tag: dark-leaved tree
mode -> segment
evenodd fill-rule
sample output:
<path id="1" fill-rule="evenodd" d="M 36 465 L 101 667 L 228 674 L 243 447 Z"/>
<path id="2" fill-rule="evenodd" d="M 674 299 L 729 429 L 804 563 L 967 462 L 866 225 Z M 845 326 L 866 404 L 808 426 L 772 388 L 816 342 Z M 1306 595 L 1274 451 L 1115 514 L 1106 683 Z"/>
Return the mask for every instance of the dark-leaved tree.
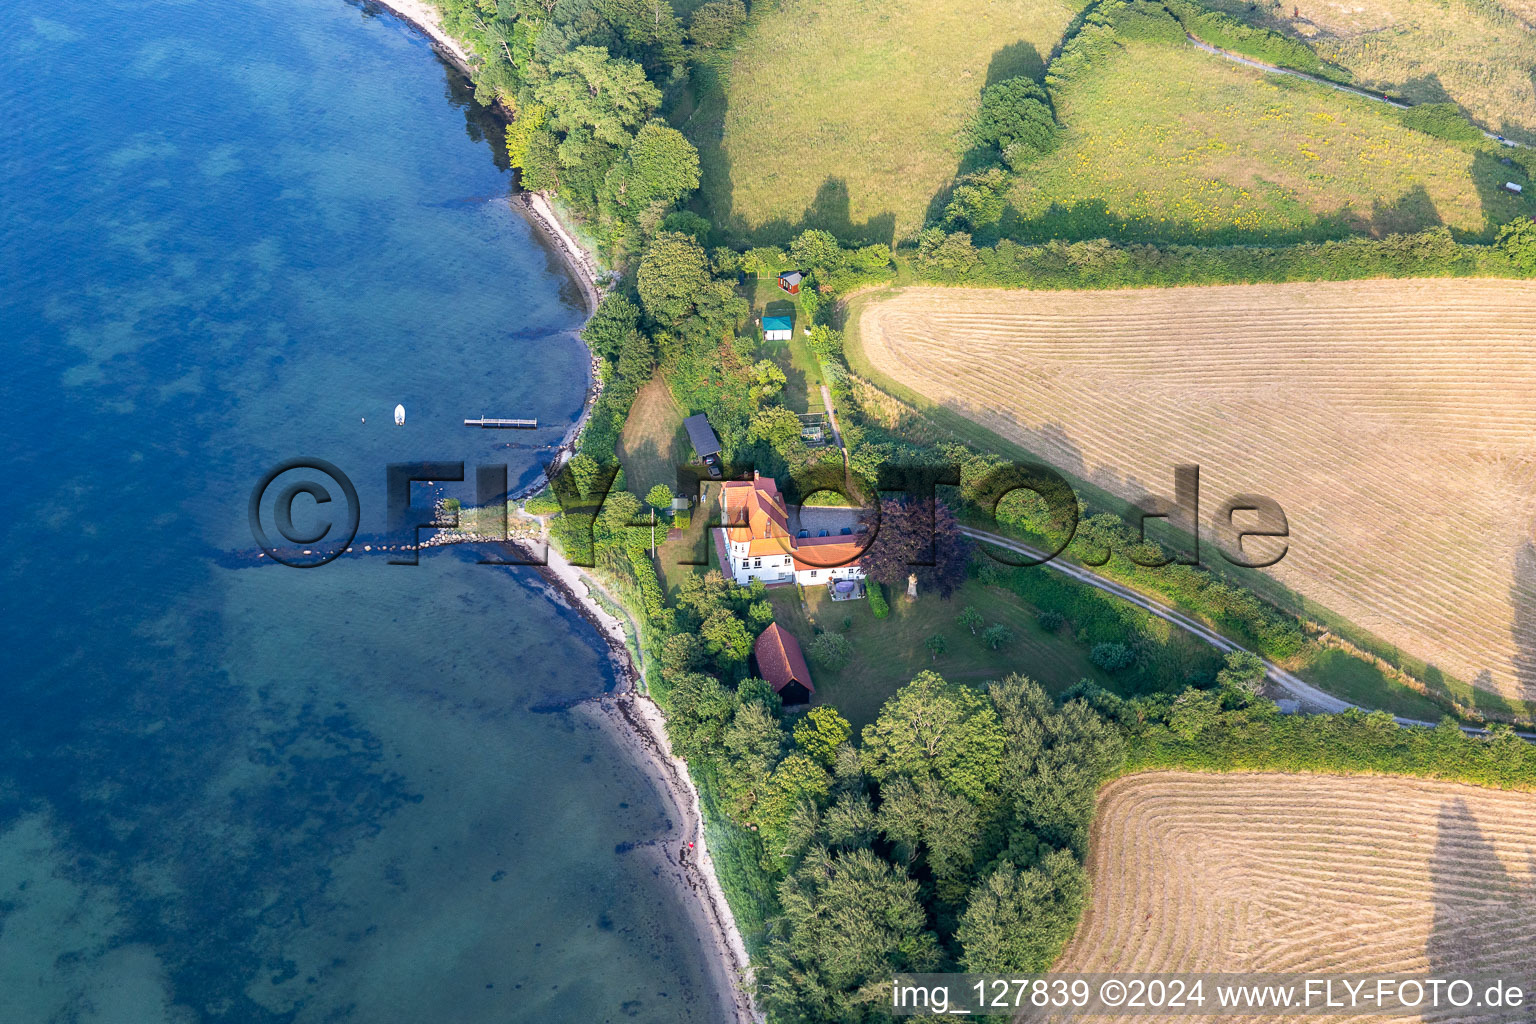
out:
<path id="1" fill-rule="evenodd" d="M 916 574 L 921 588 L 934 589 L 947 599 L 965 581 L 967 563 L 973 548 L 972 542 L 960 532 L 953 513 L 940 501 L 916 499 L 886 499 L 881 502 L 881 518 L 873 540 L 860 558 L 860 564 L 868 576 L 892 587 L 895 594 L 906 592 L 908 574 Z"/>

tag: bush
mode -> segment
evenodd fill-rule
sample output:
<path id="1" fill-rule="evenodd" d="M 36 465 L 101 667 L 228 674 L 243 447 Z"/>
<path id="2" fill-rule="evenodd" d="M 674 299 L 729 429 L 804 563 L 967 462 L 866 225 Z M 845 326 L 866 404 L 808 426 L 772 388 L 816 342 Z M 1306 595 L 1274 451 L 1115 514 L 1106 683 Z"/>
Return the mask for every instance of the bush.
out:
<path id="1" fill-rule="evenodd" d="M 882 586 L 879 582 L 872 580 L 866 580 L 866 590 L 870 609 L 875 618 L 884 619 L 889 615 L 890 609 L 883 592 Z"/>
<path id="2" fill-rule="evenodd" d="M 645 547 L 628 547 L 627 551 L 631 569 L 641 596 L 646 617 L 653 620 L 659 617 L 666 605 L 665 594 L 659 580 L 655 566 Z"/>
<path id="3" fill-rule="evenodd" d="M 1425 103 L 1397 111 L 1398 118 L 1406 127 L 1438 138 L 1460 144 L 1481 145 L 1486 141 L 1482 131 L 1466 119 L 1457 105 L 1453 103 Z"/>
<path id="4" fill-rule="evenodd" d="M 1044 610 L 1039 613 L 1037 620 L 1041 628 L 1048 632 L 1054 633 L 1065 624 L 1065 618 L 1059 611 L 1051 610 Z"/>
<path id="5" fill-rule="evenodd" d="M 1135 651 L 1128 645 L 1118 642 L 1102 642 L 1094 645 L 1090 652 L 1090 659 L 1095 665 L 1108 672 L 1120 671 L 1131 666 L 1136 660 Z"/>
<path id="6" fill-rule="evenodd" d="M 1343 83 L 1350 82 L 1351 76 L 1347 70 L 1327 63 L 1305 43 L 1274 31 L 1246 24 L 1224 13 L 1203 8 L 1194 0 L 1167 0 L 1167 8 L 1189 34 L 1213 46 L 1236 53 L 1276 66 L 1297 70 Z"/>
<path id="7" fill-rule="evenodd" d="M 970 234 L 931 228 L 919 235 L 915 248 L 906 250 L 907 264 L 917 282 L 1040 289 L 1080 289 L 1337 280 L 1418 277 L 1510 276 L 1513 266 L 1495 246 L 1458 244 L 1445 228 L 1417 233 L 1280 246 L 1212 246 L 1121 244 L 1103 238 L 1076 242 L 1056 240 L 1026 246 L 1005 238 L 994 246 L 976 246 Z"/>
<path id="8" fill-rule="evenodd" d="M 982 641 L 988 649 L 996 651 L 1011 644 L 1014 640 L 1014 634 L 1004 625 L 999 623 L 988 627 L 982 632 Z"/>
<path id="9" fill-rule="evenodd" d="M 1435 728 L 1397 726 L 1387 712 L 1350 711 L 1333 715 L 1278 715 L 1269 701 L 1238 711 L 1219 712 L 1204 701 L 1203 706 L 1185 705 L 1177 731 L 1172 721 L 1165 727 L 1155 721 L 1173 719 L 1176 714 L 1152 715 L 1153 723 L 1131 732 L 1122 774 L 1151 770 L 1260 771 L 1390 774 L 1418 776 L 1523 790 L 1536 789 L 1536 745 L 1525 743 L 1508 731 L 1497 730 L 1487 738 L 1467 736 L 1448 718 Z"/>
<path id="10" fill-rule="evenodd" d="M 689 22 L 689 36 L 694 45 L 704 49 L 711 49 L 725 45 L 746 20 L 747 12 L 743 0 L 712 0 L 697 9 Z"/>
<path id="11" fill-rule="evenodd" d="M 822 633 L 814 638 L 809 645 L 809 651 L 812 657 L 827 668 L 835 672 L 846 666 L 852 657 L 852 645 L 846 637 L 839 633 Z"/>
<path id="12" fill-rule="evenodd" d="M 1536 220 L 1523 217 L 1504 225 L 1499 230 L 1497 244 L 1500 249 L 1514 266 L 1525 274 L 1536 274 Z"/>
<path id="13" fill-rule="evenodd" d="M 1219 687 L 1253 695 L 1257 695 L 1263 686 L 1267 673 L 1264 663 L 1258 656 L 1246 651 L 1237 651 L 1228 654 L 1225 661 L 1225 667 L 1218 673 L 1217 682 Z"/>
<path id="14" fill-rule="evenodd" d="M 547 489 L 527 499 L 524 504 L 525 511 L 531 515 L 539 516 L 557 514 L 562 510 L 558 500 L 550 490 Z"/>

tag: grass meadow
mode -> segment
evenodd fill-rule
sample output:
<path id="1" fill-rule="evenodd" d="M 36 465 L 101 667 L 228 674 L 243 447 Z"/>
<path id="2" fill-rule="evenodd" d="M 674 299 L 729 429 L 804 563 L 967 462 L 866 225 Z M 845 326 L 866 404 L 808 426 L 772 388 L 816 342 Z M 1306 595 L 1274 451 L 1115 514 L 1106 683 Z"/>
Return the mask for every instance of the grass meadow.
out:
<path id="1" fill-rule="evenodd" d="M 1115 689 L 1115 683 L 1088 660 L 1088 648 L 1075 642 L 1070 628 L 1051 633 L 1038 626 L 1038 609 L 1006 589 L 971 580 L 949 600 L 928 593 L 911 602 L 903 596 L 893 597 L 889 618 L 875 619 L 866 600 L 832 602 L 823 588 L 804 588 L 804 601 L 794 587 L 777 588 L 770 592 L 778 622 L 802 642 L 817 690 L 816 703 L 832 704 L 858 729 L 873 722 L 884 702 L 923 668 L 932 668 L 950 680 L 978 684 L 1016 672 L 1032 677 L 1050 692 L 1059 693 L 1085 677 Z M 807 649 L 817 630 L 843 633 L 850 641 L 854 658 L 838 672 L 817 661 Z M 1015 641 L 999 650 L 990 650 L 955 619 L 968 604 L 981 612 L 987 625 L 1002 623 L 1010 629 Z M 937 634 L 946 637 L 946 653 L 935 657 L 924 645 L 928 638 Z"/>
<path id="2" fill-rule="evenodd" d="M 701 151 L 705 213 L 730 236 L 779 244 L 804 227 L 827 228 L 846 238 L 889 242 L 921 227 L 930 201 L 952 181 L 967 147 L 961 136 L 986 83 L 1022 74 L 1037 76 L 1083 4 L 1077 0 L 832 0 L 785 0 L 779 5 L 762 4 L 722 68 L 702 75 L 686 129 Z"/>
<path id="3" fill-rule="evenodd" d="M 693 454 L 683 426 L 684 413 L 672 396 L 664 381 L 658 375 L 637 394 L 620 439 L 617 454 L 624 469 L 628 490 L 642 497 L 656 484 L 661 483 L 675 490 L 677 485 L 677 468 L 691 461 Z"/>
<path id="4" fill-rule="evenodd" d="M 1470 236 L 1487 236 L 1491 226 L 1528 210 L 1529 201 L 1500 189 L 1506 179 L 1525 179 L 1487 153 L 1474 153 L 1401 125 L 1390 107 L 1293 78 L 1267 74 L 1182 45 L 1128 40 L 1093 67 L 1062 85 L 1053 97 L 1066 133 L 1060 149 L 1023 172 L 1011 195 L 1013 211 L 1002 232 L 1024 241 L 1066 236 L 1216 243 L 1320 240 L 1357 232 L 1376 236 L 1443 225 Z"/>
<path id="5" fill-rule="evenodd" d="M 1481 126 L 1528 144 L 1536 143 L 1536 92 L 1531 81 L 1536 69 L 1536 6 L 1528 0 L 1464 0 L 1452 3 L 1435 0 L 1291 0 L 1255 4 L 1245 0 L 1207 0 L 1209 6 L 1250 23 L 1305 40 L 1325 60 L 1350 70 L 1358 84 L 1399 95 L 1413 103 L 1454 102 Z"/>

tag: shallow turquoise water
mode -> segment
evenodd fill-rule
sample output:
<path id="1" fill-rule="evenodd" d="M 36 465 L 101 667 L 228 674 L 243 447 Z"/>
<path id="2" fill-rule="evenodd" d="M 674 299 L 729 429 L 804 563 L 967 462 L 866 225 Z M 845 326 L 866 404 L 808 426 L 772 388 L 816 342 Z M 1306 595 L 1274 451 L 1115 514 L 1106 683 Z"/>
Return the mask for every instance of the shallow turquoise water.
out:
<path id="1" fill-rule="evenodd" d="M 438 551 L 409 568 L 357 553 L 311 571 L 257 563 L 245 505 L 254 482 L 280 458 L 321 456 L 357 482 L 364 534 L 382 529 L 387 462 L 432 459 L 506 463 L 512 484 L 535 478 L 543 451 L 579 411 L 586 375 L 576 291 L 507 200 L 510 185 L 484 121 L 412 29 L 338 0 L 129 4 L 65 0 L 0 10 L 0 327 L 5 465 L 4 670 L 0 675 L 0 1021 L 705 1021 L 717 1017 L 699 946 L 676 899 L 627 847 L 661 835 L 665 811 L 652 787 L 581 717 L 548 709 L 611 687 L 612 673 L 593 632 L 547 597 L 532 572 L 474 565 L 474 556 Z M 536 416 L 550 427 L 516 439 L 459 425 L 478 415 Z M 409 409 L 403 429 L 389 419 L 396 401 Z"/>

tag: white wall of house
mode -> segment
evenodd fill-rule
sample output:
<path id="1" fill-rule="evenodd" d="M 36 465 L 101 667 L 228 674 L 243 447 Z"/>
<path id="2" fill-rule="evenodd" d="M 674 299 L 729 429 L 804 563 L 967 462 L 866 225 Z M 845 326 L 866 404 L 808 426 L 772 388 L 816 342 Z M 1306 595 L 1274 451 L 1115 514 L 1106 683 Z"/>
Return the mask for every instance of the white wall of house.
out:
<path id="1" fill-rule="evenodd" d="M 791 339 L 792 335 L 792 330 L 769 330 L 764 332 L 764 338 L 768 341 L 786 341 Z"/>
<path id="2" fill-rule="evenodd" d="M 746 545 L 729 544 L 729 548 L 732 565 L 732 576 L 738 584 L 747 585 L 754 579 L 762 579 L 765 583 L 786 582 L 794 576 L 792 556 L 776 554 L 753 556 L 745 554 Z"/>
<path id="3" fill-rule="evenodd" d="M 833 581 L 843 579 L 861 579 L 865 576 L 863 570 L 855 565 L 820 569 L 806 569 L 798 570 L 795 574 L 797 583 L 807 586 L 823 586 Z"/>

